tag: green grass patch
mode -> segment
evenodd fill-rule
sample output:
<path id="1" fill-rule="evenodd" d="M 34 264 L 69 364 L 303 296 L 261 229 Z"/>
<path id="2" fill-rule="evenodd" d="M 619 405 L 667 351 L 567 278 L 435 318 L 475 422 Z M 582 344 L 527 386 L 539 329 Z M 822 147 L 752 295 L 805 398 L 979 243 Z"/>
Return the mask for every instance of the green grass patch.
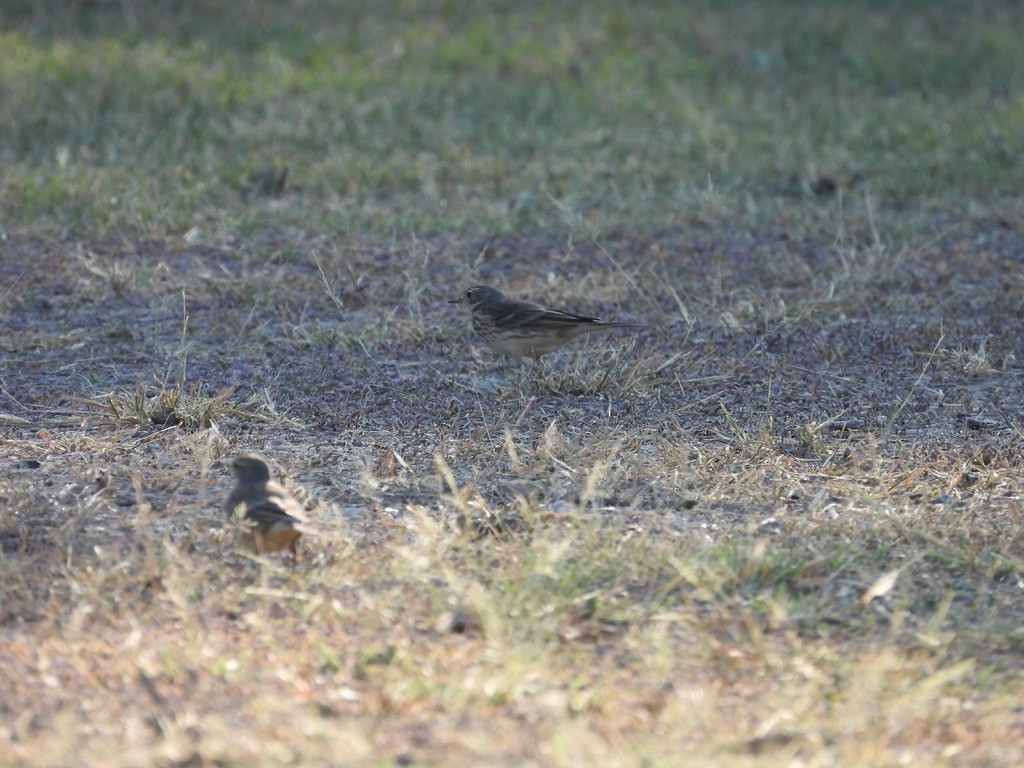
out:
<path id="1" fill-rule="evenodd" d="M 1007 2 L 982 15 L 952 3 L 887 7 L 869 2 L 827 9 L 815 3 L 766 3 L 755 6 L 652 2 L 626 12 L 611 4 L 564 4 L 556 10 L 506 4 L 457 4 L 437 10 L 415 3 L 376 9 L 359 4 L 306 2 L 294 16 L 270 4 L 250 4 L 251 22 L 233 23 L 219 7 L 199 2 L 183 6 L 56 3 L 66 15 L 59 19 L 15 7 L 7 12 L 0 135 L 7 168 L 0 203 L 8 231 L 42 226 L 177 232 L 212 221 L 231 230 L 260 208 L 268 223 L 384 235 L 398 231 L 529 232 L 561 227 L 560 205 L 576 213 L 599 232 L 648 231 L 707 214 L 704 193 L 712 183 L 730 217 L 758 225 L 777 219 L 813 227 L 837 188 L 856 201 L 870 194 L 881 217 L 999 212 L 1021 186 L 1019 164 L 1023 52 L 1015 34 L 1020 11 Z M 247 173 L 276 164 L 288 167 L 288 185 L 273 202 L 238 194 Z"/>

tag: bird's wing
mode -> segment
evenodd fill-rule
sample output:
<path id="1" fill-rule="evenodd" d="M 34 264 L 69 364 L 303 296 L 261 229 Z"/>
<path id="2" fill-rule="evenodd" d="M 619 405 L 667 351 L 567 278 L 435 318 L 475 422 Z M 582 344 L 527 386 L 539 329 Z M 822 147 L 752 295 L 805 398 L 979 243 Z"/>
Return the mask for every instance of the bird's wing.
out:
<path id="1" fill-rule="evenodd" d="M 512 327 L 528 325 L 535 328 L 544 329 L 557 329 L 601 322 L 596 318 L 574 314 L 558 310 L 546 309 L 538 305 L 528 302 L 516 302 L 510 301 L 496 313 L 496 325 Z"/>
<path id="2" fill-rule="evenodd" d="M 603 323 L 600 319 L 593 317 L 580 315 L 559 310 L 554 310 L 550 309 L 544 311 L 542 315 L 534 322 L 557 327 L 566 326 L 573 326 Z"/>
<path id="3" fill-rule="evenodd" d="M 268 526 L 278 523 L 305 524 L 309 522 L 300 504 L 286 492 L 283 487 L 274 482 L 268 482 L 259 494 L 251 489 L 236 489 L 229 498 L 226 509 L 230 515 L 235 515 L 241 507 L 244 517 L 262 526 Z"/>
<path id="4" fill-rule="evenodd" d="M 244 518 L 263 531 L 272 531 L 286 529 L 291 529 L 303 534 L 316 534 L 316 530 L 292 499 L 286 499 L 293 504 L 282 505 L 279 498 L 269 497 L 266 501 L 258 503 L 248 508 Z M 281 506 L 287 506 L 289 511 L 285 511 Z"/>
<path id="5" fill-rule="evenodd" d="M 288 523 L 299 522 L 296 518 L 286 512 L 272 499 L 265 499 L 248 504 L 245 509 L 244 518 L 256 523 L 261 526 L 269 526 L 279 523 Z"/>
<path id="6" fill-rule="evenodd" d="M 303 523 L 308 523 L 309 521 L 301 504 L 288 493 L 282 486 L 275 482 L 271 481 L 266 486 L 268 504 L 272 505 L 279 513 L 295 519 L 297 521 Z"/>

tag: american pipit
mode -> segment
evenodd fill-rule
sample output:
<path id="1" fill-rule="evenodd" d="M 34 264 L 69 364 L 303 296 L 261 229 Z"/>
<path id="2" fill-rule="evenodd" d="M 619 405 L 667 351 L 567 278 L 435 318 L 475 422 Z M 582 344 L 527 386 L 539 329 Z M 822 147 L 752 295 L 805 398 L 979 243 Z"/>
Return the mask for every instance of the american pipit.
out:
<path id="1" fill-rule="evenodd" d="M 244 527 L 241 537 L 241 542 L 254 552 L 261 554 L 276 552 L 287 549 L 294 555 L 302 530 L 302 524 L 307 522 L 301 506 L 281 485 L 271 480 L 268 466 L 262 457 L 254 454 L 241 454 L 232 461 L 232 469 L 237 482 L 228 499 L 225 508 L 230 517 L 239 521 Z"/>
<path id="2" fill-rule="evenodd" d="M 638 326 L 629 323 L 607 322 L 595 318 L 547 308 L 530 302 L 510 299 L 496 289 L 483 285 L 476 285 L 466 290 L 457 298 L 448 303 L 466 303 L 471 308 L 473 331 L 495 351 L 506 356 L 531 357 L 539 365 L 541 356 L 565 344 L 577 336 L 587 332 Z"/>

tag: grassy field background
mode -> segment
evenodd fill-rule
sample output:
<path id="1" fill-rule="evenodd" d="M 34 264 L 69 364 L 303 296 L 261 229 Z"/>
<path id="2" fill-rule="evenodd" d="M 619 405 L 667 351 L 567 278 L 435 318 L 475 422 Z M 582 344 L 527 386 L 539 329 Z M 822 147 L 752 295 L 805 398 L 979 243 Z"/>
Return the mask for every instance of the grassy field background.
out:
<path id="1" fill-rule="evenodd" d="M 167 2 L 11 2 L 0 11 L 0 765 L 277 765 L 1006 765 L 1024 764 L 1024 531 L 1021 475 L 1024 293 L 1024 11 L 1018 3 L 606 2 Z M 480 348 L 452 297 L 475 281 L 555 306 L 644 325 L 639 330 L 578 341 L 546 360 L 547 378 Z M 248 556 L 234 546 L 220 508 L 230 488 L 229 457 L 259 450 L 317 521 L 297 563 Z"/>

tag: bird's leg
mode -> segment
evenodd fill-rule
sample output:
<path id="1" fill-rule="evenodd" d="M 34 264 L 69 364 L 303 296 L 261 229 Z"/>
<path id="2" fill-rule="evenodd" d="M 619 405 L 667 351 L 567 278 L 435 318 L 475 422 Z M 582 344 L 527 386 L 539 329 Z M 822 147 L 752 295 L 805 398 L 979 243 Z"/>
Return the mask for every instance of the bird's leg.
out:
<path id="1" fill-rule="evenodd" d="M 533 357 L 534 363 L 534 369 L 538 376 L 539 382 L 542 388 L 549 390 L 553 389 L 552 388 L 551 384 L 548 380 L 543 364 L 541 356 L 539 355 Z"/>
<path id="2" fill-rule="evenodd" d="M 539 374 L 540 378 L 543 380 L 545 375 L 543 363 L 540 355 L 533 357 L 534 367 L 535 372 Z"/>

